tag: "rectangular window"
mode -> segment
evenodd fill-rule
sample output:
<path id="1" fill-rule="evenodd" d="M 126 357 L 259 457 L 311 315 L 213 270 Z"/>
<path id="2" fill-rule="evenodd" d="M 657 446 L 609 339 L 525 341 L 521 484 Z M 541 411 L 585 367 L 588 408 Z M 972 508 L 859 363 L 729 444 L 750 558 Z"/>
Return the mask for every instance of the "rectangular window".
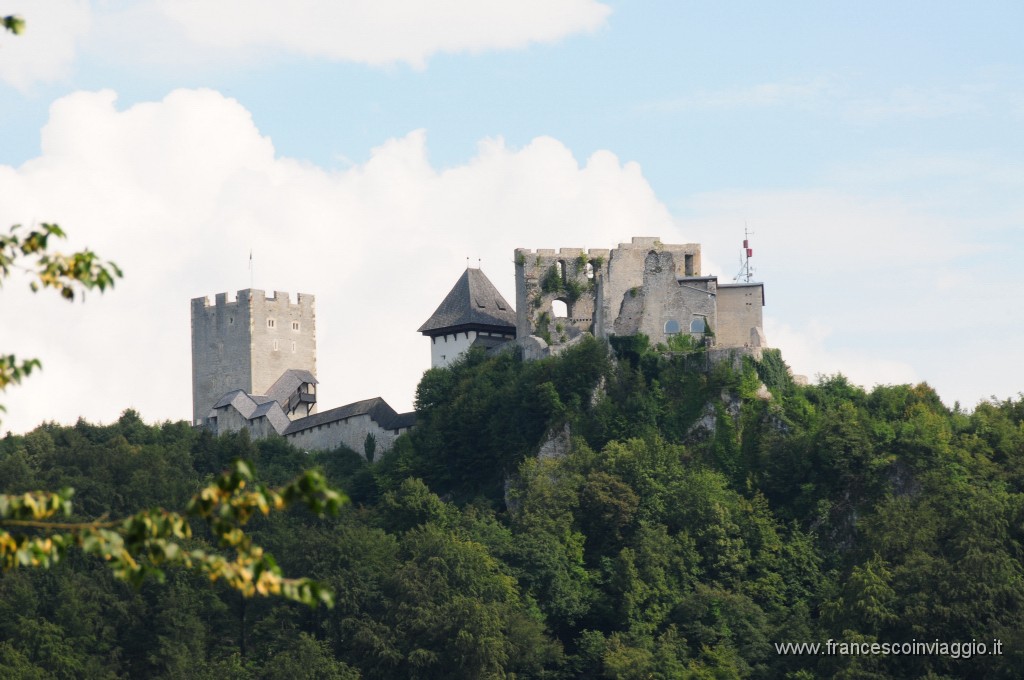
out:
<path id="1" fill-rule="evenodd" d="M 270 328 L 275 328 L 275 320 L 273 319 L 268 318 L 267 321 L 267 327 Z"/>
<path id="2" fill-rule="evenodd" d="M 278 340 L 273 340 L 273 351 L 278 351 L 279 349 L 279 344 Z"/>
<path id="3" fill-rule="evenodd" d="M 292 324 L 292 330 L 295 331 L 299 331 L 300 329 L 300 325 L 298 321 L 293 321 Z"/>
<path id="4" fill-rule="evenodd" d="M 297 343 L 294 341 L 292 341 L 291 345 L 291 349 L 292 353 L 295 353 L 297 349 Z"/>

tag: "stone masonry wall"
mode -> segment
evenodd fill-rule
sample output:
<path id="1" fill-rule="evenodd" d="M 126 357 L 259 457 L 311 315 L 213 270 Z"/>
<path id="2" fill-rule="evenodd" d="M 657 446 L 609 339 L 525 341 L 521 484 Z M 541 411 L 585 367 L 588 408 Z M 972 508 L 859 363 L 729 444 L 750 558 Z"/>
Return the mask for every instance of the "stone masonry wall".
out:
<path id="1" fill-rule="evenodd" d="M 306 370 L 316 376 L 315 300 L 313 295 L 297 294 L 297 303 L 292 303 L 287 292 L 275 291 L 273 297 L 268 297 L 261 291 L 252 291 L 251 299 L 252 341 L 252 394 L 264 394 L 285 371 L 291 369 Z M 311 414 L 316 412 L 315 403 Z"/>
<path id="2" fill-rule="evenodd" d="M 665 276 L 657 282 L 661 285 L 670 278 L 688 276 L 700 276 L 701 270 L 700 244 L 664 244 L 656 237 L 633 237 L 630 243 L 622 243 L 611 251 L 607 278 L 602 282 L 603 294 L 603 331 L 605 335 L 615 333 L 616 324 L 623 325 L 619 320 L 627 296 L 644 288 L 645 280 L 651 274 L 647 270 L 648 255 L 653 252 L 659 255 L 659 263 Z M 664 258 L 665 254 L 670 255 L 672 259 Z"/>
<path id="3" fill-rule="evenodd" d="M 252 392 L 250 312 L 247 296 L 243 299 L 241 290 L 237 299 L 229 301 L 226 293 L 217 294 L 212 306 L 206 296 L 191 300 L 193 409 L 193 423 L 199 425 L 222 395 L 235 388 Z"/>
<path id="4" fill-rule="evenodd" d="M 723 284 L 718 287 L 718 325 L 715 329 L 717 344 L 728 347 L 741 347 L 752 346 L 751 329 L 763 329 L 763 286 L 759 283 L 752 284 Z"/>
<path id="5" fill-rule="evenodd" d="M 714 329 L 717 323 L 716 308 L 716 280 L 712 277 L 690 277 L 680 281 L 677 274 L 676 260 L 677 254 L 669 250 L 647 252 L 644 262 L 642 283 L 640 287 L 628 290 L 625 294 L 613 326 L 613 332 L 617 335 L 646 334 L 653 344 L 667 342 L 671 334 L 691 334 L 699 339 L 705 335 L 701 332 L 691 333 L 691 322 L 698 317 L 702 319 Z"/>
<path id="6" fill-rule="evenodd" d="M 306 450 L 332 450 L 343 444 L 364 457 L 364 443 L 368 433 L 372 433 L 376 439 L 376 458 L 389 450 L 398 436 L 392 431 L 384 430 L 366 413 L 308 429 L 286 436 L 287 441 L 298 448 Z"/>
<path id="7" fill-rule="evenodd" d="M 677 277 L 700 275 L 700 244 L 664 245 L 657 237 L 634 237 L 631 242 L 610 250 L 569 248 L 528 250 L 516 249 L 517 336 L 522 338 L 535 334 L 553 346 L 568 342 L 586 330 L 601 338 L 613 334 L 630 334 L 658 328 L 654 341 L 664 334 L 664 316 L 677 313 L 671 310 L 673 303 L 681 313 L 683 308 L 707 315 L 709 307 L 701 301 L 706 299 L 674 286 Z M 553 305 L 556 301 L 565 302 L 567 309 L 566 318 L 557 318 Z M 713 294 L 709 317 L 714 317 Z M 648 257 L 651 253 L 655 258 L 648 268 Z M 686 331 L 690 322 L 688 317 L 685 322 Z"/>
<path id="8" fill-rule="evenodd" d="M 563 248 L 558 251 L 551 249 L 540 249 L 536 251 L 517 249 L 515 253 L 516 273 L 516 299 L 517 337 L 536 335 L 545 339 L 548 344 L 558 344 L 566 341 L 582 332 L 596 332 L 595 321 L 598 281 L 607 270 L 610 250 L 604 249 Z M 567 312 L 566 317 L 557 317 L 553 304 L 556 300 L 566 304 Z"/>
<path id="9" fill-rule="evenodd" d="M 222 434 L 230 432 L 237 432 L 244 429 L 250 429 L 250 422 L 240 414 L 235 408 L 229 406 L 218 409 L 216 434 Z"/>

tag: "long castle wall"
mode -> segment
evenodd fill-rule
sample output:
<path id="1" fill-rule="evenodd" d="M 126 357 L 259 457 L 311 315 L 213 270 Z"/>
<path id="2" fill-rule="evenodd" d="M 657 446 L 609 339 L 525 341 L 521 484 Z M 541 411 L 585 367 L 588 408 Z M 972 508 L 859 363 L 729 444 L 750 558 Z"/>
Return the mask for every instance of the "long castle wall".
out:
<path id="1" fill-rule="evenodd" d="M 376 441 L 376 454 L 381 455 L 390 449 L 398 435 L 394 431 L 384 429 L 367 414 L 362 414 L 309 428 L 286 436 L 287 441 L 298 448 L 308 450 L 331 450 L 343 445 L 365 457 L 364 444 L 368 434 L 373 434 Z"/>

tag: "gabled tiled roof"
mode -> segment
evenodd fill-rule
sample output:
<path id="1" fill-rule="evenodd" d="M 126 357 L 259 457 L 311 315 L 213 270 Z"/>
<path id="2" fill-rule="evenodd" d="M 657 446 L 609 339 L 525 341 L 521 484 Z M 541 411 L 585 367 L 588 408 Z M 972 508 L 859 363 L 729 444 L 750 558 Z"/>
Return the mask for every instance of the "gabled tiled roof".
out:
<path id="1" fill-rule="evenodd" d="M 516 320 L 514 311 L 480 269 L 467 268 L 435 312 L 418 330 L 425 335 L 439 335 L 446 331 L 469 329 L 476 327 L 514 332 Z"/>
<path id="2" fill-rule="evenodd" d="M 220 408 L 228 405 L 232 405 L 246 418 L 250 418 L 255 409 L 260 405 L 274 401 L 267 397 L 259 395 L 249 395 L 243 390 L 237 389 L 227 393 L 214 405 L 214 409 Z"/>
<path id="3" fill-rule="evenodd" d="M 278 434 L 283 434 L 290 422 L 279 404 L 271 398 L 261 395 L 250 395 L 241 390 L 234 390 L 225 394 L 215 405 L 212 414 L 216 416 L 216 410 L 230 406 L 234 408 L 245 420 L 254 420 L 265 416 Z"/>
<path id="4" fill-rule="evenodd" d="M 289 397 L 304 383 L 315 385 L 319 383 L 311 372 L 301 369 L 289 369 L 284 372 L 267 391 L 267 396 L 276 401 L 284 407 L 287 405 Z"/>

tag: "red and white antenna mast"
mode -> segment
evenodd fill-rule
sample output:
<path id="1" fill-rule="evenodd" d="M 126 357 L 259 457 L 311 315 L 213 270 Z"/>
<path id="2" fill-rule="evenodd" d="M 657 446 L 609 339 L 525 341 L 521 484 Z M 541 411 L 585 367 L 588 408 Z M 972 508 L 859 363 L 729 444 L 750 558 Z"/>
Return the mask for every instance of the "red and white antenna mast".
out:
<path id="1" fill-rule="evenodd" d="M 754 269 L 751 265 L 751 259 L 753 255 L 753 251 L 751 246 L 749 237 L 754 234 L 745 224 L 743 247 L 744 252 L 741 258 L 741 268 L 739 273 L 733 280 L 739 282 L 751 283 L 753 277 Z"/>

